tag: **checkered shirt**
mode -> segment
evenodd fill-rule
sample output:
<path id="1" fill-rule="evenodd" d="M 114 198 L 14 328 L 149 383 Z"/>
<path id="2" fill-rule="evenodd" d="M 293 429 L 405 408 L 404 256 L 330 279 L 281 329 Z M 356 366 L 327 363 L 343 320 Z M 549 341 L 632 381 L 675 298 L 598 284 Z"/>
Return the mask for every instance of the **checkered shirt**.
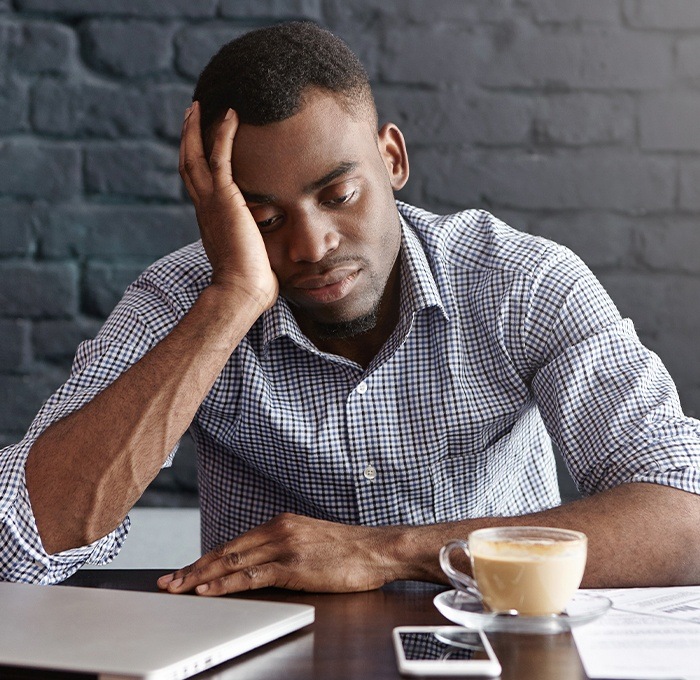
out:
<path id="1" fill-rule="evenodd" d="M 641 345 L 629 320 L 623 320 L 594 276 L 577 257 L 560 245 L 513 230 L 486 212 L 473 210 L 440 217 L 399 202 L 402 227 L 400 319 L 396 329 L 366 370 L 348 359 L 320 352 L 302 333 L 282 298 L 256 322 L 233 354 L 197 412 L 190 428 L 197 447 L 204 552 L 285 510 L 347 524 L 418 525 L 483 516 L 510 516 L 542 510 L 560 503 L 550 437 L 556 442 L 581 493 L 586 495 L 627 482 L 653 482 L 700 493 L 700 430 L 698 421 L 683 416 L 673 382 L 657 356 Z M 29 447 L 47 426 L 84 405 L 168 334 L 210 282 L 211 269 L 200 243 L 194 243 L 154 263 L 128 290 L 96 338 L 80 345 L 69 380 L 45 403 L 22 442 L 0 451 L 0 578 L 48 583 L 64 579 L 85 563 L 105 564 L 117 553 L 129 529 L 129 518 L 112 533 L 88 546 L 47 556 L 39 540 L 25 485 L 24 464 Z"/>

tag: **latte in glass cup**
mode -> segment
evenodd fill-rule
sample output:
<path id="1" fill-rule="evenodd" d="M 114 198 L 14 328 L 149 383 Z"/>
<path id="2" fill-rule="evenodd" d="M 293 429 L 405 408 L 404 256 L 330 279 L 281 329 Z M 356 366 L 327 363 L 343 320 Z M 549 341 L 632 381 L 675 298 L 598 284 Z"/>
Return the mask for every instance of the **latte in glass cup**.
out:
<path id="1" fill-rule="evenodd" d="M 498 612 L 516 612 L 521 615 L 540 616 L 561 613 L 580 585 L 585 568 L 587 553 L 587 537 L 582 532 L 546 527 L 497 527 L 477 530 L 469 534 L 467 541 L 461 540 L 452 541 L 442 548 L 440 556 L 441 566 L 455 586 L 481 598 L 486 609 Z M 454 549 L 462 550 L 469 558 L 472 568 L 473 578 L 454 568 L 448 557 Z"/>

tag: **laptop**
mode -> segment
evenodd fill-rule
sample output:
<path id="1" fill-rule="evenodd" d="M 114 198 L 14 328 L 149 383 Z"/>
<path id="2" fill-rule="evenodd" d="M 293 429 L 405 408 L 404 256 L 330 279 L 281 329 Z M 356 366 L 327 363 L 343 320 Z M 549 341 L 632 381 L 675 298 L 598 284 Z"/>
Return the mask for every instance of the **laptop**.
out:
<path id="1" fill-rule="evenodd" d="M 308 605 L 230 598 L 216 598 L 65 586 L 59 587 L 0 582 L 0 666 L 7 666 L 95 674 L 102 680 L 175 680 L 186 678 L 294 631 L 314 622 L 314 608 Z"/>

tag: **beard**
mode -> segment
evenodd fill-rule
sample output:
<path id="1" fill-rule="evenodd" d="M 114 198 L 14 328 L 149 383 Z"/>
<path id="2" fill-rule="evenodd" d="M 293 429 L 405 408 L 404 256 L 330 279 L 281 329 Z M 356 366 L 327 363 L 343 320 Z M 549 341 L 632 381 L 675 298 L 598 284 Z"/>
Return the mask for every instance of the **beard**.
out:
<path id="1" fill-rule="evenodd" d="M 346 321 L 332 322 L 330 323 L 314 321 L 314 328 L 319 338 L 324 340 L 337 339 L 349 339 L 363 334 L 371 330 L 376 326 L 378 318 L 379 303 L 377 303 L 373 309 L 368 313 L 358 318 Z"/>

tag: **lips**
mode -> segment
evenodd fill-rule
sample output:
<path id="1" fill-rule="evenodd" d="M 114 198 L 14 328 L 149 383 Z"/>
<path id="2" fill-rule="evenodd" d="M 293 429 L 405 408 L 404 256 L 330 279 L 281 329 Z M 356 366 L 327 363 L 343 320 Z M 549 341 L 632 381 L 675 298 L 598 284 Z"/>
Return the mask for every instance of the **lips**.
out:
<path id="1" fill-rule="evenodd" d="M 332 270 L 321 275 L 302 276 L 294 277 L 290 283 L 295 290 L 298 296 L 305 297 L 317 302 L 328 303 L 337 301 L 349 294 L 358 279 L 361 270 L 354 267 L 343 267 Z"/>
<path id="2" fill-rule="evenodd" d="M 296 288 L 300 288 L 305 290 L 312 289 L 317 289 L 337 284 L 349 276 L 357 272 L 357 268 L 353 267 L 343 267 L 334 269 L 321 275 L 301 276 L 293 277 L 290 283 Z"/>

